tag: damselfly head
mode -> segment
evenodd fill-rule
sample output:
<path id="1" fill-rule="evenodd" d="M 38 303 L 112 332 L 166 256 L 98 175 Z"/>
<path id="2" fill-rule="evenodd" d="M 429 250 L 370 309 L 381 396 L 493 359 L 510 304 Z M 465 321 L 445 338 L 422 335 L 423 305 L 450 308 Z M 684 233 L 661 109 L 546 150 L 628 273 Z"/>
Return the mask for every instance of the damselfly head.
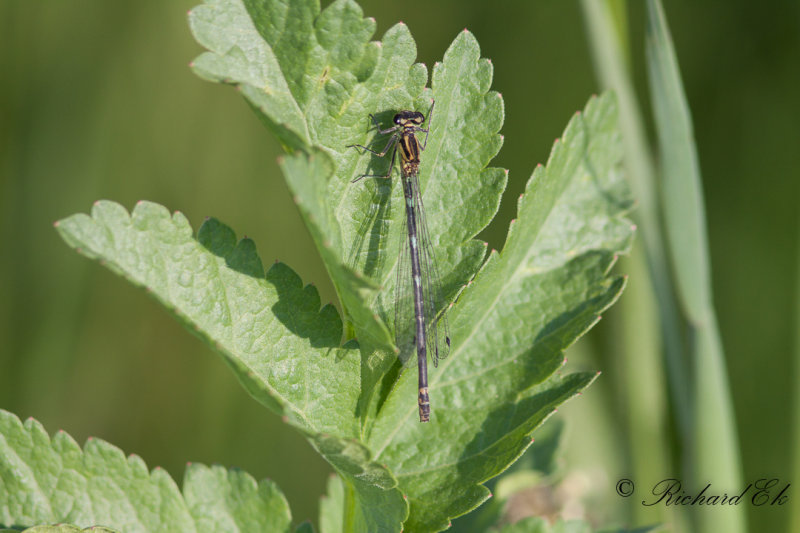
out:
<path id="1" fill-rule="evenodd" d="M 410 124 L 420 125 L 424 122 L 425 118 L 423 114 L 417 111 L 401 111 L 394 116 L 393 121 L 396 125 L 405 126 Z"/>

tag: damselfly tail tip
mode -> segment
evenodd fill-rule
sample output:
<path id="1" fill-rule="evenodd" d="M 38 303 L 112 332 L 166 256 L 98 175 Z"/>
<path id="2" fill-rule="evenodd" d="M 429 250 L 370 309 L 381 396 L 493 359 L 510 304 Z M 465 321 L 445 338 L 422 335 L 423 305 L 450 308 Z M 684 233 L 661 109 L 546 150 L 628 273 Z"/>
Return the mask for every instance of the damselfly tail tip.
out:
<path id="1" fill-rule="evenodd" d="M 419 412 L 420 422 L 428 422 L 430 415 L 430 405 L 427 387 L 420 387 L 419 390 L 418 402 L 419 406 Z"/>

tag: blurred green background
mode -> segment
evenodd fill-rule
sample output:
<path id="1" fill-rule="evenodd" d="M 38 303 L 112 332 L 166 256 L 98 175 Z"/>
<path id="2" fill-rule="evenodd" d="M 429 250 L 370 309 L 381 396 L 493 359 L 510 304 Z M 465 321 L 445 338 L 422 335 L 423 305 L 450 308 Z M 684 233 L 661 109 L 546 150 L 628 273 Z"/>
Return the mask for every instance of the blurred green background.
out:
<path id="1" fill-rule="evenodd" d="M 337 299 L 275 163 L 281 149 L 234 90 L 197 79 L 186 66 L 201 50 L 189 33 L 185 14 L 197 1 L 106 2 L 97 0 L 49 2 L 3 0 L 0 4 L 0 278 L 0 408 L 41 421 L 50 433 L 62 428 L 81 442 L 92 434 L 169 471 L 179 481 L 187 461 L 239 466 L 259 478 L 272 477 L 287 495 L 295 520 L 314 519 L 329 469 L 304 440 L 246 395 L 222 362 L 141 291 L 71 251 L 51 228 L 54 220 L 89 210 L 95 199 L 112 199 L 130 208 L 141 198 L 184 212 L 196 229 L 209 214 L 254 239 L 266 264 L 279 258 L 319 288 L 324 302 Z M 800 3 L 774 2 L 771 7 L 741 1 L 724 3 L 676 2 L 665 5 L 693 116 L 704 183 L 715 301 L 730 377 L 746 482 L 767 476 L 790 480 L 792 395 L 798 384 L 793 365 L 797 348 L 798 243 L 800 182 Z M 578 2 L 364 1 L 365 15 L 377 18 L 377 39 L 396 21 L 407 23 L 417 41 L 419 60 L 432 66 L 460 30 L 470 28 L 495 66 L 494 89 L 503 93 L 506 107 L 505 146 L 492 165 L 510 168 L 510 182 L 497 219 L 482 236 L 500 250 L 519 195 L 536 164 L 545 161 L 553 141 L 590 95 L 599 91 Z M 567 432 L 567 452 L 566 467 L 602 470 L 607 477 L 593 505 L 604 510 L 601 520 L 631 521 L 633 502 L 620 502 L 612 486 L 626 471 L 629 451 L 617 441 L 626 408 L 616 388 L 625 369 L 614 356 L 615 307 L 570 356 L 570 365 L 604 370 L 598 383 L 564 410 L 573 420 Z M 644 9 L 635 1 L 628 9 L 633 73 L 641 101 L 648 107 L 642 48 Z M 750 531 L 787 531 L 789 507 L 748 509 Z"/>

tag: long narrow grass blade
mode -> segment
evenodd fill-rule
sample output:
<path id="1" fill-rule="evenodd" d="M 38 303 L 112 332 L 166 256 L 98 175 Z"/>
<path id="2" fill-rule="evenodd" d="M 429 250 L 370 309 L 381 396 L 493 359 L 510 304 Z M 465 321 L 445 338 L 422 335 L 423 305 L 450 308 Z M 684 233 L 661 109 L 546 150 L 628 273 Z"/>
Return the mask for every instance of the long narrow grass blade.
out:
<path id="1" fill-rule="evenodd" d="M 792 470 L 789 479 L 794 480 L 800 479 L 800 254 L 798 257 L 798 266 L 796 282 L 796 305 L 795 314 L 796 330 L 794 358 L 794 393 L 792 409 L 793 411 L 793 420 L 792 448 L 793 452 L 792 463 Z M 786 530 L 788 533 L 800 531 L 800 498 L 793 498 L 791 501 L 791 507 L 788 526 Z"/>
<path id="2" fill-rule="evenodd" d="M 722 348 L 713 307 L 704 209 L 698 160 L 691 119 L 671 39 L 660 0 L 647 0 L 647 62 L 658 137 L 663 188 L 662 202 L 672 264 L 682 311 L 686 319 L 691 341 L 691 354 L 694 371 L 693 394 L 694 412 L 691 474 L 693 486 L 689 490 L 699 490 L 709 482 L 720 491 L 734 491 L 741 486 L 741 465 L 732 404 Z M 747 528 L 744 507 L 736 506 L 721 513 L 716 509 L 695 509 L 697 532 L 743 532 Z"/>
<path id="3" fill-rule="evenodd" d="M 615 90 L 619 104 L 620 122 L 625 148 L 624 164 L 638 207 L 632 215 L 639 224 L 647 259 L 649 279 L 642 279 L 637 282 L 651 287 L 658 305 L 662 339 L 651 338 L 651 353 L 659 353 L 662 341 L 669 374 L 672 400 L 682 441 L 687 442 L 690 431 L 690 411 L 688 387 L 690 373 L 686 367 L 678 315 L 664 247 L 664 240 L 659 222 L 659 207 L 655 184 L 655 170 L 651 151 L 647 140 L 640 106 L 634 90 L 626 58 L 627 37 L 623 28 L 614 23 L 613 2 L 593 0 L 582 0 L 582 6 L 597 76 L 602 87 Z"/>
<path id="4" fill-rule="evenodd" d="M 660 353 L 664 351 L 671 384 L 672 404 L 682 441 L 687 442 L 690 429 L 690 408 L 688 392 L 688 371 L 683 353 L 679 321 L 663 246 L 653 160 L 643 124 L 642 112 L 632 84 L 628 60 L 628 34 L 623 3 L 612 0 L 583 0 L 581 3 L 597 77 L 602 87 L 614 89 L 619 103 L 620 122 L 625 148 L 624 162 L 627 176 L 637 199 L 638 207 L 633 214 L 639 224 L 644 247 L 635 248 L 630 258 L 623 258 L 621 264 L 624 271 L 631 273 L 629 296 L 620 303 L 619 321 L 612 321 L 612 351 L 621 357 L 613 359 L 623 368 L 620 373 L 624 381 L 616 400 L 627 407 L 628 448 L 633 451 L 629 465 L 639 482 L 654 481 L 671 469 L 665 418 L 667 411 L 663 399 L 666 395 Z M 633 508 L 632 523 L 652 521 L 669 522 L 677 532 L 681 513 L 677 508 L 665 514 L 665 508 Z"/>

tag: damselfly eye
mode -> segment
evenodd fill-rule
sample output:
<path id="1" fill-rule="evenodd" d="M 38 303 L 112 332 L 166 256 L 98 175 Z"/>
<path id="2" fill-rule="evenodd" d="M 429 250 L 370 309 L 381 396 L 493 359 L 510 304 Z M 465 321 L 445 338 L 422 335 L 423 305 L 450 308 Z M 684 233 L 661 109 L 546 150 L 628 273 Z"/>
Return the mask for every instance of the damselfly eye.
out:
<path id="1" fill-rule="evenodd" d="M 403 116 L 402 118 L 401 114 L 396 114 L 393 119 L 393 122 L 398 125 L 401 125 L 403 121 Z"/>

